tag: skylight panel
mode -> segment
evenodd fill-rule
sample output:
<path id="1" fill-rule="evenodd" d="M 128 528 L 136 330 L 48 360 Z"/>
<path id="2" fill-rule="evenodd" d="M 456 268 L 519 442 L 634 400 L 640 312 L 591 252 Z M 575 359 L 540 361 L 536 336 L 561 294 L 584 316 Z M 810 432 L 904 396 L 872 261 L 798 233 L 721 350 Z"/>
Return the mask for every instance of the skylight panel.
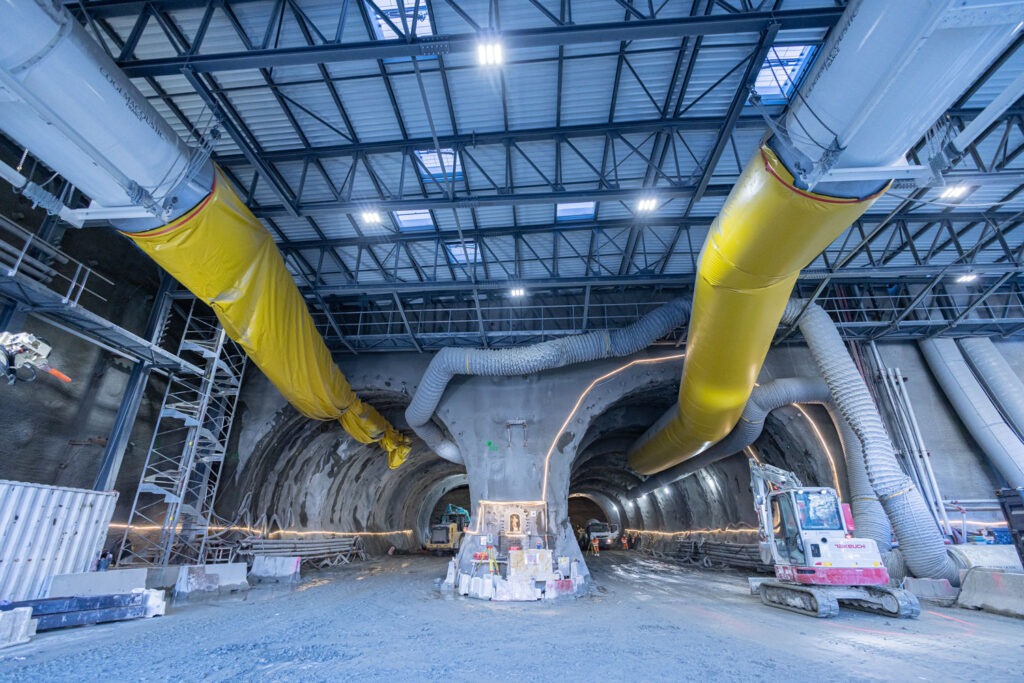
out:
<path id="1" fill-rule="evenodd" d="M 422 150 L 414 152 L 421 163 L 420 169 L 421 177 L 425 180 L 434 179 L 440 182 L 458 181 L 462 179 L 462 170 L 459 157 L 452 148 L 436 150 Z"/>
<path id="2" fill-rule="evenodd" d="M 762 103 L 771 105 L 786 104 L 797 88 L 813 61 L 817 50 L 816 46 L 804 45 L 772 46 L 757 76 L 754 87 L 761 99 Z"/>
<path id="3" fill-rule="evenodd" d="M 445 244 L 449 257 L 453 263 L 465 265 L 465 264 L 474 263 L 479 260 L 477 245 L 474 241 L 465 241 L 463 242 L 449 242 Z"/>
<path id="4" fill-rule="evenodd" d="M 434 229 L 434 223 L 429 210 L 425 209 L 415 209 L 411 210 L 400 210 L 394 212 L 396 222 L 401 232 L 420 232 Z"/>
<path id="5" fill-rule="evenodd" d="M 556 221 L 589 220 L 594 219 L 596 212 L 596 202 L 591 201 L 581 202 L 559 203 L 556 208 Z"/>
<path id="6" fill-rule="evenodd" d="M 400 38 L 404 39 L 407 31 L 413 31 L 415 22 L 415 36 L 419 37 L 430 36 L 434 34 L 425 0 L 366 0 L 367 8 L 374 19 L 378 39 L 389 40 Z M 406 18 L 403 24 L 403 13 Z"/>

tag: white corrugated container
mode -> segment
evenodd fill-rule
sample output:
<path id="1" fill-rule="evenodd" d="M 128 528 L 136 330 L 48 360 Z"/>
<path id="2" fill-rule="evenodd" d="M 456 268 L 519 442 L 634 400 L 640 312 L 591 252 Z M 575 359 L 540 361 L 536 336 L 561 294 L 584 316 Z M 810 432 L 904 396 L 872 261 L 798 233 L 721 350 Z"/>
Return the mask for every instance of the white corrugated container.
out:
<path id="1" fill-rule="evenodd" d="M 97 557 L 105 540 L 118 495 L 116 491 L 103 492 L 38 484 L 0 480 L 0 600 L 17 601 L 42 597 L 51 577 L 55 575 L 88 571 L 93 559 Z"/>

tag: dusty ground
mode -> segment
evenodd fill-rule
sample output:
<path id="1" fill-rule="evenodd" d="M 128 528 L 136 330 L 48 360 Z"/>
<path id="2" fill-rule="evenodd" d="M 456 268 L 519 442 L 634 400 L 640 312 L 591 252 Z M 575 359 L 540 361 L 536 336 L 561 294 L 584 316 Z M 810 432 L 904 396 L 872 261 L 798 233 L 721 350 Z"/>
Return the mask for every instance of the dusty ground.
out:
<path id="1" fill-rule="evenodd" d="M 765 607 L 748 594 L 741 574 L 692 571 L 630 553 L 606 552 L 591 564 L 598 585 L 592 596 L 576 600 L 523 604 L 493 603 L 447 596 L 434 587 L 445 568 L 445 559 L 421 556 L 386 558 L 311 576 L 295 589 L 255 588 L 245 597 L 177 608 L 164 618 L 78 628 L 42 634 L 28 644 L 0 652 L 0 681 L 210 681 L 431 680 L 462 681 L 621 681 L 736 680 L 898 680 L 1019 681 L 1024 660 L 1024 621 L 964 610 L 925 607 L 919 621 L 901 621 L 847 610 L 828 622 Z"/>

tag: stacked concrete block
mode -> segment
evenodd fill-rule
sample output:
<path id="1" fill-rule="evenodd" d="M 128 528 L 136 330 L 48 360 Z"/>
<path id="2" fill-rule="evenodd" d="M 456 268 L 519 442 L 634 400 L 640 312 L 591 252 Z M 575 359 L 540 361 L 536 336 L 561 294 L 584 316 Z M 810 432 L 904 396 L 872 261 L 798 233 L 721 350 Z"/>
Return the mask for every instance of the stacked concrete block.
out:
<path id="1" fill-rule="evenodd" d="M 253 564 L 248 576 L 258 581 L 265 582 L 294 582 L 300 579 L 301 557 L 283 557 L 256 555 L 253 560 Z"/>
<path id="2" fill-rule="evenodd" d="M 958 601 L 959 606 L 972 609 L 979 609 L 1005 615 L 1024 618 L 1024 574 L 1004 570 L 979 567 L 969 570 L 964 577 Z"/>
<path id="3" fill-rule="evenodd" d="M 47 595 L 49 597 L 112 595 L 130 593 L 138 589 L 146 588 L 147 578 L 147 570 L 143 568 L 133 568 L 96 572 L 88 572 L 56 575 L 52 577 Z"/>
<path id="4" fill-rule="evenodd" d="M 180 567 L 178 576 L 175 586 L 175 595 L 181 596 L 196 593 L 231 592 L 241 589 L 248 589 L 249 585 L 246 579 L 246 565 L 242 563 L 231 563 L 233 564 L 189 565 Z"/>
<path id="5" fill-rule="evenodd" d="M 12 610 L 0 612 L 0 649 L 27 642 L 35 633 L 35 622 L 32 618 L 32 607 L 20 607 Z"/>

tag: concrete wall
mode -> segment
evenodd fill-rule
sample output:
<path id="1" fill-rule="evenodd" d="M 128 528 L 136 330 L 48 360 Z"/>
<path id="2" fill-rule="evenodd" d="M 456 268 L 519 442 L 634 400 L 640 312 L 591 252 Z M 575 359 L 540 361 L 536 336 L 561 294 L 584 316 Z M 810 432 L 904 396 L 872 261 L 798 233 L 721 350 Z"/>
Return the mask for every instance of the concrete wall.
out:
<path id="1" fill-rule="evenodd" d="M 981 499 L 992 499 L 997 480 L 982 452 L 962 424 L 937 383 L 932 376 L 916 344 L 893 343 L 879 345 L 879 352 L 888 367 L 899 368 L 906 380 L 906 387 L 919 422 L 922 426 L 925 442 L 931 455 L 931 463 L 944 498 Z M 1002 344 L 1000 349 L 1011 363 L 1021 367 L 1020 344 L 1012 344 L 1013 350 Z"/>

